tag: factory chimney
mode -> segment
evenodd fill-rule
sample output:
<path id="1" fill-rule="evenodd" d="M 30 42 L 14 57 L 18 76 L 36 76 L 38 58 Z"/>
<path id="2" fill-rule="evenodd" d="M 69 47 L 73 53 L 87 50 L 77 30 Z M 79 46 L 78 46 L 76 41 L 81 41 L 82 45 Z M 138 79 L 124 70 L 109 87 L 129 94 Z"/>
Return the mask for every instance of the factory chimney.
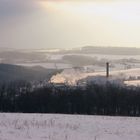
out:
<path id="1" fill-rule="evenodd" d="M 107 62 L 106 65 L 106 76 L 108 79 L 109 75 L 109 62 Z"/>

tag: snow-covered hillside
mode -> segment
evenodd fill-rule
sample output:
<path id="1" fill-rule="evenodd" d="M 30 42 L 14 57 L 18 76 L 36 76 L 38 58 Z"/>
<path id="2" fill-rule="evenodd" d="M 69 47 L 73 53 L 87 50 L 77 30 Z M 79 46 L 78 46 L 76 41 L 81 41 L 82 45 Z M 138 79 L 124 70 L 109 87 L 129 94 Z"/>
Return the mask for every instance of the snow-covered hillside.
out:
<path id="1" fill-rule="evenodd" d="M 12 114 L 8 113 L 10 114 L 0 114 L 0 140 L 139 140 L 140 138 L 140 118 L 121 117 L 117 117 L 95 116 L 86 116 L 74 115 L 70 115 L 42 114 Z"/>
<path id="2" fill-rule="evenodd" d="M 66 82 L 70 84 L 74 84 L 78 81 L 82 79 L 86 79 L 88 77 L 92 78 L 90 77 L 94 78 L 93 79 L 98 76 L 106 76 L 106 72 L 105 71 L 103 72 L 104 71 L 98 72 L 90 72 L 90 73 L 80 69 L 64 69 L 62 73 L 55 75 L 51 78 L 51 82 L 56 83 L 62 83 Z M 115 79 L 129 79 L 129 77 L 140 77 L 140 68 L 135 68 L 135 69 L 119 70 L 110 71 L 110 76 L 114 77 L 112 78 Z"/>

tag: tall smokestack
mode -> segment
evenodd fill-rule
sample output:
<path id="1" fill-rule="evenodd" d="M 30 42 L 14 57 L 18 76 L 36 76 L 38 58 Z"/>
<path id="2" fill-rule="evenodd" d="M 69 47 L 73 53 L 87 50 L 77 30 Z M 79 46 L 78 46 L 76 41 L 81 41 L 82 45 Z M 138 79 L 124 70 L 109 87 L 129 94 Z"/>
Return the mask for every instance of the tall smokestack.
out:
<path id="1" fill-rule="evenodd" d="M 108 79 L 109 75 L 109 62 L 107 62 L 106 65 L 106 76 Z"/>

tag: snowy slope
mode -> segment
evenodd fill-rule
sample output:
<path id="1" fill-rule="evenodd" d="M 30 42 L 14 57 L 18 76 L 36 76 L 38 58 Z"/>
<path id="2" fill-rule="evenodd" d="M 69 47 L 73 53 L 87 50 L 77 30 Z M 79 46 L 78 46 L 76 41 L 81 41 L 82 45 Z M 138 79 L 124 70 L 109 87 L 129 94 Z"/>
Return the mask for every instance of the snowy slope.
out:
<path id="1" fill-rule="evenodd" d="M 0 114 L 0 140 L 54 140 L 140 140 L 140 118 L 118 117 L 93 116 L 68 115 L 44 114 Z"/>
<path id="2" fill-rule="evenodd" d="M 129 86 L 140 86 L 140 80 L 131 80 L 129 81 L 125 81 L 124 83 Z"/>
<path id="3" fill-rule="evenodd" d="M 81 71 L 82 70 L 72 69 L 65 69 L 62 73 L 55 75 L 51 78 L 51 82 L 56 83 L 60 83 L 67 82 L 71 84 L 75 84 L 76 81 L 86 78 L 90 76 L 93 76 L 94 79 L 94 76 L 106 76 L 106 72 L 90 72 L 92 73 Z M 139 77 L 140 75 L 140 68 L 135 68 L 135 69 L 119 70 L 110 71 L 110 75 L 115 77 L 116 79 L 119 78 L 119 79 L 122 78 L 137 77 Z"/>

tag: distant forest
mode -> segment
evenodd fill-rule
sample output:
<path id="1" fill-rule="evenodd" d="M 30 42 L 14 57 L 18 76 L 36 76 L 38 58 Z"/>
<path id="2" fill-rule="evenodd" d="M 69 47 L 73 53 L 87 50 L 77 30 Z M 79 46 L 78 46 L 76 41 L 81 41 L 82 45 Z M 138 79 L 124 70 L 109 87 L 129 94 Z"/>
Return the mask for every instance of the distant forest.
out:
<path id="1" fill-rule="evenodd" d="M 87 53 L 93 53 L 97 54 L 95 53 L 100 54 L 107 54 L 110 55 L 108 54 L 113 55 L 140 55 L 140 48 L 138 48 L 132 47 L 134 48 L 130 47 L 98 47 L 100 46 L 95 47 L 89 46 L 85 46 L 87 47 L 83 47 L 81 50 L 82 52 Z"/>
<path id="2" fill-rule="evenodd" d="M 82 54 L 80 53 L 87 54 L 98 54 L 113 55 L 140 55 L 140 48 L 132 47 L 117 47 L 113 46 L 115 47 L 110 46 L 106 47 L 108 46 L 105 47 L 103 46 L 85 46 L 78 50 L 79 49 L 75 50 L 77 49 L 69 50 L 65 50 L 65 51 L 63 50 L 58 53 L 78 53 Z"/>
<path id="3" fill-rule="evenodd" d="M 0 85 L 0 111 L 3 112 L 11 112 L 34 113 L 55 113 L 74 114 L 78 114 L 99 115 L 103 115 L 136 116 L 140 116 L 140 87 L 126 87 L 115 85 L 108 83 L 105 85 L 98 85 L 92 84 L 88 85 L 84 88 L 79 87 L 61 86 L 48 85 L 38 89 L 33 90 L 31 83 L 30 83 L 23 81 L 18 81 L 16 82 L 12 82 L 8 84 L 4 84 Z"/>

